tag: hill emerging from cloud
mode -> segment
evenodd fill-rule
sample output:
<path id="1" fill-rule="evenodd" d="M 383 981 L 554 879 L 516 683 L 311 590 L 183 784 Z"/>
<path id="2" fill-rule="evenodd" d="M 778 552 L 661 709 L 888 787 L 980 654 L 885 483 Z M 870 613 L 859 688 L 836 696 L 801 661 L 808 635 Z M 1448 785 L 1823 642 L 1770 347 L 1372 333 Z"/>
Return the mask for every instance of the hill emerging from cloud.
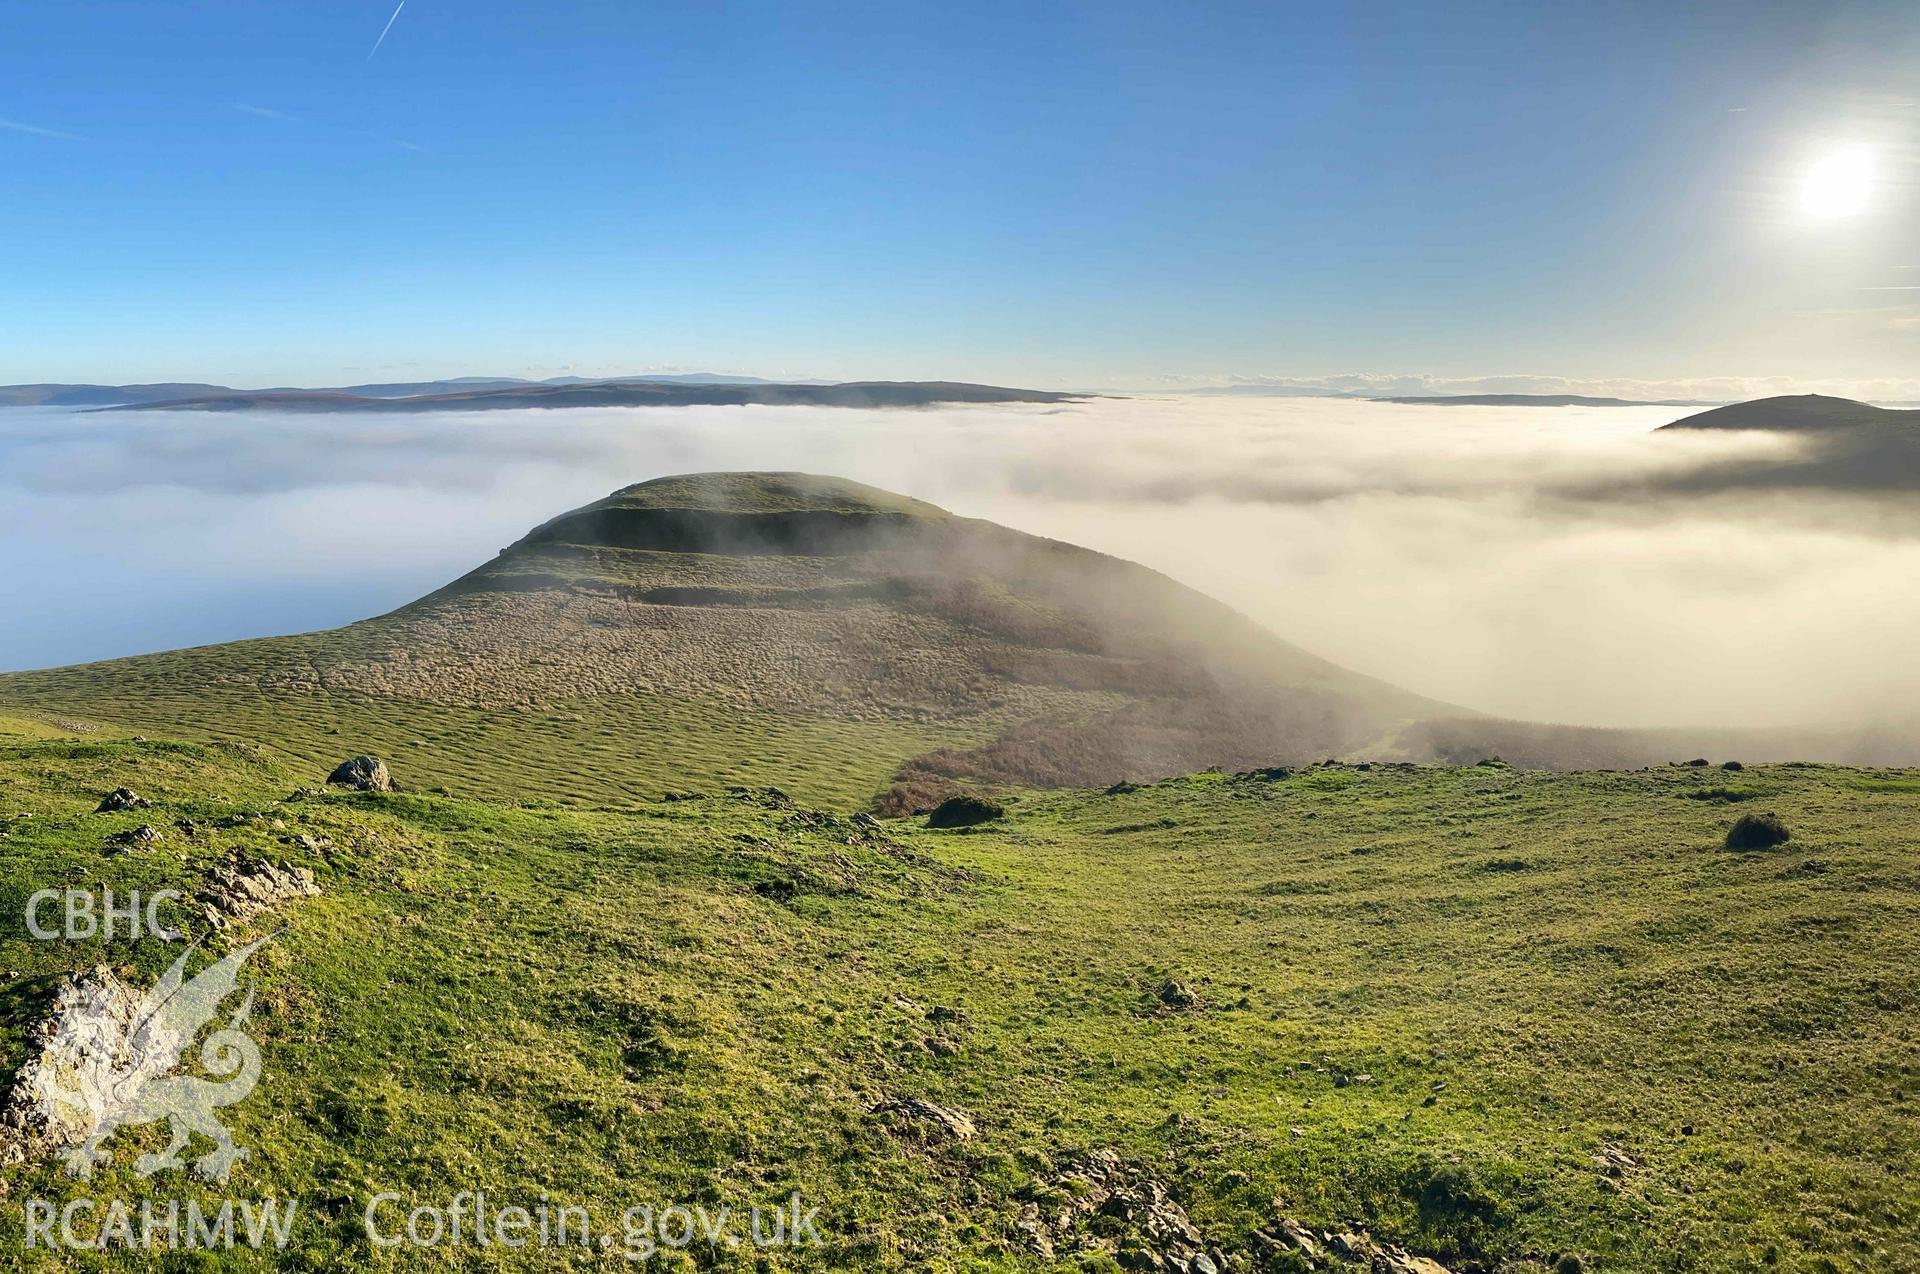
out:
<path id="1" fill-rule="evenodd" d="M 1883 408 L 1851 399 L 1815 394 L 1770 397 L 1713 408 L 1663 426 L 1670 430 L 1720 429 L 1725 430 L 1820 431 L 1850 429 L 1901 428 L 1920 430 L 1920 411 Z"/>
<path id="2" fill-rule="evenodd" d="M 1705 411 L 1665 425 L 1657 432 L 1748 432 L 1781 435 L 1796 444 L 1788 453 L 1707 465 L 1692 473 L 1679 475 L 1666 484 L 1671 490 L 1706 492 L 1743 489 L 1794 489 L 1873 494 L 1920 489 L 1920 411 L 1884 408 L 1850 399 L 1811 394 L 1764 398 Z"/>
<path id="3" fill-rule="evenodd" d="M 164 726 L 271 743 L 317 759 L 346 745 L 407 754 L 411 772 L 458 790 L 600 796 L 727 781 L 783 782 L 862 801 L 900 777 L 895 803 L 915 803 L 958 782 L 1052 786 L 1160 776 L 1209 765 L 1244 767 L 1335 756 L 1386 739 L 1414 720 L 1459 711 L 1347 671 L 1284 642 L 1226 607 L 1144 567 L 847 481 L 795 474 L 702 474 L 645 482 L 546 522 L 482 567 L 397 612 L 335 631 L 222 645 L 0 678 L 0 699 L 156 729 Z"/>

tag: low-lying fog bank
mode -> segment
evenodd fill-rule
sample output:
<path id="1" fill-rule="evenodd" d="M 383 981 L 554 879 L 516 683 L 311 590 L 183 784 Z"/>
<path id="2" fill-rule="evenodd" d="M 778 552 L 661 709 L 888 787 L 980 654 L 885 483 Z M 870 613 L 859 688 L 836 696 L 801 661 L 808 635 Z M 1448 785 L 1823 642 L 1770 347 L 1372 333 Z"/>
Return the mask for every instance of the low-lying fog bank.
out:
<path id="1" fill-rule="evenodd" d="M 342 623 L 390 608 L 448 581 L 553 514 L 649 476 L 704 469 L 793 469 L 838 474 L 1144 562 L 1219 596 L 1317 653 L 1410 689 L 1500 715 L 1586 724 L 1771 726 L 1913 721 L 1920 713 L 1920 672 L 1909 652 L 1920 615 L 1920 511 L 1911 491 L 1868 493 L 1717 482 L 1710 475 L 1792 457 L 1793 437 L 1650 433 L 1683 412 L 1670 408 L 1565 409 L 1405 406 L 1341 400 L 1147 397 L 1069 405 L 886 412 L 808 408 L 697 408 L 320 418 L 260 414 L 100 416 L 34 409 L 0 410 L 0 669 L 40 666 Z"/>

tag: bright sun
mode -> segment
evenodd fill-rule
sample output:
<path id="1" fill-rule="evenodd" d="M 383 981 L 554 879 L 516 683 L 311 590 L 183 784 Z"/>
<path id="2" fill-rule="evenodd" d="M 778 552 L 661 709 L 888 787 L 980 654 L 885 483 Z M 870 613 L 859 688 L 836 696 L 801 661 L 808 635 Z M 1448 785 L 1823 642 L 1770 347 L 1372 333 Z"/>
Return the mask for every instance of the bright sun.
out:
<path id="1" fill-rule="evenodd" d="M 1872 153 L 1864 146 L 1852 145 L 1834 150 L 1823 156 L 1808 169 L 1802 184 L 1802 208 L 1808 215 L 1819 219 L 1833 219 L 1858 213 L 1866 205 L 1873 181 Z"/>

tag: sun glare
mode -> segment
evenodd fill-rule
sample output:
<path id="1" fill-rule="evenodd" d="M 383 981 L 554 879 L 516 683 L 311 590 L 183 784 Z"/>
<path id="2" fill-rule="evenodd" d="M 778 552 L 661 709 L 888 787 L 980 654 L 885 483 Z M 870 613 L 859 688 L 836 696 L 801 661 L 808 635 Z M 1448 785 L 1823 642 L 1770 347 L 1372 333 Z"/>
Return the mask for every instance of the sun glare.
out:
<path id="1" fill-rule="evenodd" d="M 1859 213 L 1867 203 L 1873 180 L 1872 154 L 1865 146 L 1853 145 L 1837 149 L 1824 155 L 1808 169 L 1802 184 L 1802 208 L 1809 216 L 1823 220 L 1843 217 Z"/>

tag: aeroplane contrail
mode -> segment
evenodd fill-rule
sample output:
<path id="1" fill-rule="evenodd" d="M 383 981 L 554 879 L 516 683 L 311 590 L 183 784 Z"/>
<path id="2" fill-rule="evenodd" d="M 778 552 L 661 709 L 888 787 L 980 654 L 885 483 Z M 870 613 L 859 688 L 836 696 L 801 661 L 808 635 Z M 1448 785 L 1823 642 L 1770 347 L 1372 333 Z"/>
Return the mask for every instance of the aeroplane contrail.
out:
<path id="1" fill-rule="evenodd" d="M 370 62 L 378 50 L 403 8 L 406 0 L 400 0 L 388 22 L 383 28 L 374 45 L 367 56 L 366 62 Z"/>

